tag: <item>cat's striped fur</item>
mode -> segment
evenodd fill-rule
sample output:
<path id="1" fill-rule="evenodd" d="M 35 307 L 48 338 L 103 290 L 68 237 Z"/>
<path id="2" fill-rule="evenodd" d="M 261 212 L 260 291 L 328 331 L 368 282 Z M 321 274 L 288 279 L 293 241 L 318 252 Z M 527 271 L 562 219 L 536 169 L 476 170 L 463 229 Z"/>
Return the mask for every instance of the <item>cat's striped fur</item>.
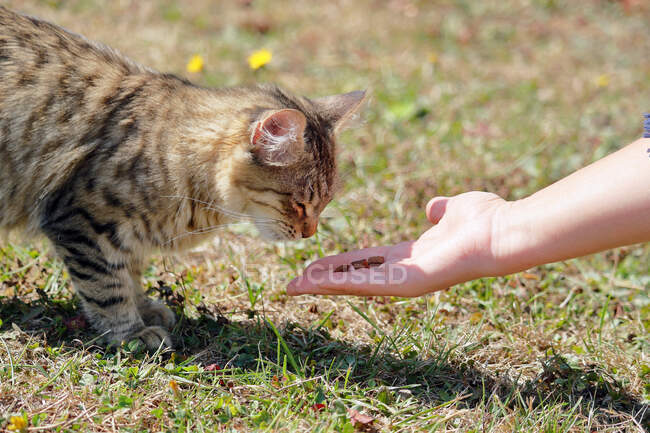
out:
<path id="1" fill-rule="evenodd" d="M 90 323 L 112 343 L 139 337 L 149 348 L 172 345 L 167 330 L 176 320 L 171 310 L 147 297 L 141 289 L 141 270 L 148 254 L 155 250 L 172 251 L 188 248 L 207 237 L 212 227 L 234 219 L 252 220 L 266 237 L 286 240 L 314 234 L 320 213 L 332 197 L 335 180 L 334 133 L 348 114 L 357 108 L 364 94 L 359 92 L 315 100 L 292 96 L 273 86 L 225 89 L 205 89 L 172 75 L 159 73 L 141 66 L 110 49 L 38 19 L 20 15 L 0 6 L 0 227 L 47 235 L 64 261 Z"/>

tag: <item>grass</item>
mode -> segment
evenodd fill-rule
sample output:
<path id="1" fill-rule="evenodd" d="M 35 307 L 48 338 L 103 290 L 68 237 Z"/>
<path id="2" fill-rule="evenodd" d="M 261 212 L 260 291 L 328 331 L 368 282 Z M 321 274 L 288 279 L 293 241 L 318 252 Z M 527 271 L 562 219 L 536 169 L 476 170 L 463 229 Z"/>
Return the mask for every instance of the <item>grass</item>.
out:
<path id="1" fill-rule="evenodd" d="M 212 2 L 208 1 L 102 2 L 95 0 L 8 1 L 8 6 L 47 18 L 117 48 L 148 66 L 185 75 L 203 85 L 220 86 L 272 81 L 300 93 L 316 96 L 368 87 L 372 95 L 359 125 L 342 136 L 339 160 L 346 187 L 330 206 L 315 238 L 291 244 L 260 244 L 248 226 L 221 233 L 213 243 L 176 258 L 154 257 L 144 279 L 152 295 L 162 297 L 182 318 L 173 333 L 178 349 L 174 354 L 145 354 L 128 345 L 110 352 L 98 347 L 79 313 L 65 271 L 42 242 L 6 244 L 0 252 L 0 429 L 24 424 L 27 431 L 286 431 L 641 432 L 650 430 L 650 246 L 639 245 L 540 267 L 508 277 L 479 279 L 420 299 L 286 297 L 285 286 L 307 263 L 323 254 L 414 238 L 428 226 L 422 210 L 429 197 L 476 189 L 493 191 L 509 199 L 521 198 L 639 137 L 650 90 L 650 8 L 645 2 L 594 0 L 578 2 L 551 0 L 488 2 L 453 1 L 421 2 L 408 0 L 308 3 L 257 1 Z M 273 60 L 258 72 L 249 69 L 245 58 L 260 47 L 273 51 Z M 185 65 L 195 53 L 205 58 L 205 69 L 199 74 L 186 74 Z"/>

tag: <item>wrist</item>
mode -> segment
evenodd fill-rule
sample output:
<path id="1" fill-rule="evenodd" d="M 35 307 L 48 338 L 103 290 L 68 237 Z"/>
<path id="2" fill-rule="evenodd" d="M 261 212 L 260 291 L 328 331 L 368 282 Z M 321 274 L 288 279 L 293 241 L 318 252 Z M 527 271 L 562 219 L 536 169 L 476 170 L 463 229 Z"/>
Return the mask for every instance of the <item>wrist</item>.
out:
<path id="1" fill-rule="evenodd" d="M 493 259 L 493 275 L 505 275 L 525 270 L 538 264 L 537 249 L 539 242 L 539 229 L 533 220 L 536 213 L 532 201 L 532 196 L 524 199 L 506 202 L 495 212 L 492 230 L 492 237 L 491 248 Z"/>

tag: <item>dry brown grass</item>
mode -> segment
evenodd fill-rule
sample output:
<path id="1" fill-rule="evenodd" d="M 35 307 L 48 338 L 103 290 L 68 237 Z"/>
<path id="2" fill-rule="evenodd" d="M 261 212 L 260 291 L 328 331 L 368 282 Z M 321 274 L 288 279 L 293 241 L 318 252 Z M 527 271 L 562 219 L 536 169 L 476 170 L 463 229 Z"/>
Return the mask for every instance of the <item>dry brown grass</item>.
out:
<path id="1" fill-rule="evenodd" d="M 7 6 L 37 15 L 115 47 L 140 62 L 214 87 L 270 80 L 297 92 L 315 96 L 367 87 L 372 95 L 360 125 L 343 137 L 339 155 L 346 188 L 327 211 L 317 238 L 286 245 L 262 245 L 246 227 L 221 233 L 217 241 L 182 257 L 153 260 L 145 283 L 185 316 L 174 332 L 180 349 L 172 358 L 129 353 L 129 347 L 108 353 L 92 345 L 92 337 L 78 320 L 67 278 L 42 244 L 26 247 L 9 245 L 0 252 L 0 426 L 6 429 L 12 416 L 26 417 L 29 431 L 353 431 L 347 410 L 352 407 L 374 418 L 373 426 L 381 431 L 643 431 L 649 421 L 650 248 L 641 245 L 538 268 L 513 276 L 475 281 L 420 299 L 286 297 L 285 284 L 308 262 L 323 253 L 411 239 L 427 227 L 422 206 L 435 194 L 451 195 L 471 189 L 491 190 L 511 199 L 522 197 L 638 137 L 650 90 L 650 6 L 646 2 L 594 0 L 579 2 L 548 0 L 491 2 L 345 1 L 328 2 L 210 1 L 8 0 Z M 263 46 L 274 52 L 271 64 L 255 73 L 248 68 L 245 57 Z M 188 59 L 197 52 L 205 58 L 205 71 L 194 75 L 184 72 Z M 283 348 L 267 320 L 276 325 L 287 347 Z M 205 371 L 213 363 L 223 370 Z"/>

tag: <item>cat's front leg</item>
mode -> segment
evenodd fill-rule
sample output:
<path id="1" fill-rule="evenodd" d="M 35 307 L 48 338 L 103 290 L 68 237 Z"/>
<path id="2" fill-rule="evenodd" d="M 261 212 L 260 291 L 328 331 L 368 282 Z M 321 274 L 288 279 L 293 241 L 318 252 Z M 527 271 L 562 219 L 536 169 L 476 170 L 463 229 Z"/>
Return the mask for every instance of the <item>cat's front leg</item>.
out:
<path id="1" fill-rule="evenodd" d="M 148 349 L 155 350 L 161 347 L 172 347 L 172 342 L 167 329 L 173 326 L 175 322 L 175 316 L 166 306 L 157 304 L 143 294 L 139 282 L 135 282 L 130 267 L 119 263 L 105 263 L 107 272 L 97 272 L 93 275 L 80 275 L 78 268 L 79 264 L 79 257 L 67 256 L 64 259 L 69 270 L 77 292 L 81 300 L 85 314 L 96 330 L 106 334 L 104 339 L 110 343 L 117 344 L 135 339 L 141 340 Z"/>
<path id="2" fill-rule="evenodd" d="M 119 251 L 106 243 L 103 238 L 92 237 L 93 233 L 84 230 L 78 226 L 77 228 L 60 229 L 48 236 L 54 242 L 57 252 L 63 259 L 80 300 L 85 314 L 92 327 L 101 334 L 108 343 L 117 344 L 135 339 L 141 340 L 148 349 L 155 350 L 161 347 L 173 347 L 168 331 L 164 328 L 173 326 L 175 319 L 172 312 L 163 305 L 158 305 L 144 295 L 139 280 L 139 260 L 134 260 L 128 251 Z M 167 309 L 167 313 L 162 312 L 161 308 Z M 111 252 L 109 256 L 105 251 Z"/>
<path id="3" fill-rule="evenodd" d="M 142 275 L 140 271 L 143 266 L 134 265 L 131 273 L 132 283 L 135 288 L 136 298 L 136 303 L 140 314 L 145 324 L 149 326 L 161 326 L 167 329 L 172 329 L 176 322 L 176 316 L 169 307 L 162 302 L 158 300 L 150 298 L 141 288 Z"/>

